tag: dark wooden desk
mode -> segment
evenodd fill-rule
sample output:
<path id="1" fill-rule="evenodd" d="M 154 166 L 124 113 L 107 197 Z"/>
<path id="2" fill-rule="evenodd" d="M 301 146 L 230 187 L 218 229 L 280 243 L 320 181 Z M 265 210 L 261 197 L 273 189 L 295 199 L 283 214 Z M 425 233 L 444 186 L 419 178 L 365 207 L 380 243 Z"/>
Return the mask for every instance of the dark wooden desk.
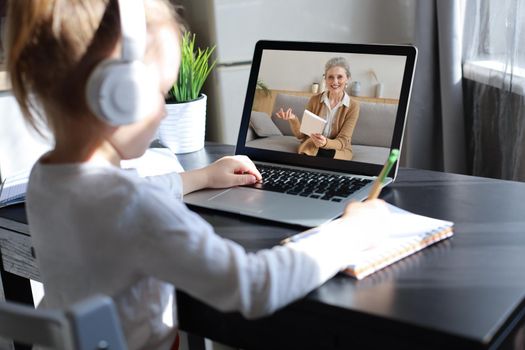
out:
<path id="1" fill-rule="evenodd" d="M 177 303 L 181 328 L 189 333 L 246 349 L 345 349 L 349 348 L 434 349 L 454 348 L 469 349 L 524 348 L 525 310 L 525 216 L 525 184 L 520 183 L 411 169 L 401 169 L 397 181 L 381 194 L 383 199 L 405 209 L 421 214 L 454 221 L 456 225 L 454 237 L 403 260 L 361 281 L 338 276 L 299 301 L 263 319 L 247 320 L 235 313 L 221 313 L 201 303 L 182 292 L 177 292 Z M 198 210 L 215 228 L 220 235 L 235 240 L 251 251 L 270 247 L 289 234 L 297 232 L 301 228 L 202 210 Z M 0 228 L 0 240 L 0 247 L 4 269 L 21 276 L 38 278 L 38 274 L 31 262 L 30 246 L 13 249 L 17 242 L 27 237 L 27 227 L 15 222 L 24 220 L 21 208 L 7 213 L 0 209 Z M 232 147 L 209 144 L 205 150 L 179 157 L 186 169 L 202 166 L 225 154 L 233 153 Z"/>

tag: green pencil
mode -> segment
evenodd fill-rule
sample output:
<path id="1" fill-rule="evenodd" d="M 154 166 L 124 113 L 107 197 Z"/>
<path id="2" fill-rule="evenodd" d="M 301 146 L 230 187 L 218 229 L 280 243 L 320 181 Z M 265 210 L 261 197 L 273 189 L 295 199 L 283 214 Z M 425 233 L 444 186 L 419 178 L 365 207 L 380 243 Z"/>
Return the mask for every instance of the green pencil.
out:
<path id="1" fill-rule="evenodd" d="M 379 195 L 383 184 L 386 177 L 390 171 L 393 165 L 397 161 L 399 154 L 399 149 L 393 149 L 390 154 L 381 171 L 379 175 L 374 182 L 368 196 L 367 200 L 376 199 Z"/>

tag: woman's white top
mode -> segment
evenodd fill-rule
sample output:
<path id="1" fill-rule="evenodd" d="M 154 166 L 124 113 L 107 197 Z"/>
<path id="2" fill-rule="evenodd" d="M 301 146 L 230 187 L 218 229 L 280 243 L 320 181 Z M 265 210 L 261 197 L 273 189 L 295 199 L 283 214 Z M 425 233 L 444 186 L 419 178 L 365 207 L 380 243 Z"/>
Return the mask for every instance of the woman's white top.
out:
<path id="1" fill-rule="evenodd" d="M 350 97 L 345 91 L 342 100 L 337 103 L 337 105 L 332 108 L 331 105 L 330 100 L 328 96 L 328 92 L 326 90 L 322 97 L 322 101 L 325 107 L 325 117 L 326 123 L 322 133 L 322 135 L 328 138 L 330 137 L 333 126 L 334 121 L 336 116 L 339 109 L 342 105 L 349 107 L 350 105 Z"/>
<path id="2" fill-rule="evenodd" d="M 350 248 L 338 235 L 347 237 L 347 229 L 331 224 L 327 225 L 331 236 L 326 249 L 320 249 L 315 237 L 291 244 L 249 254 L 239 245 L 215 234 L 213 228 L 198 215 L 189 210 L 182 201 L 182 179 L 177 173 L 141 179 L 135 172 L 118 168 L 104 162 L 52 165 L 37 162 L 31 173 L 27 196 L 27 211 L 30 231 L 45 290 L 43 305 L 47 308 L 62 308 L 96 293 L 103 293 L 112 296 L 117 307 L 124 333 L 130 349 L 170 349 L 177 325 L 174 297 L 174 288 L 182 290 L 217 309 L 224 311 L 239 311 L 248 318 L 265 315 L 301 297 L 330 278 L 347 264 Z"/>

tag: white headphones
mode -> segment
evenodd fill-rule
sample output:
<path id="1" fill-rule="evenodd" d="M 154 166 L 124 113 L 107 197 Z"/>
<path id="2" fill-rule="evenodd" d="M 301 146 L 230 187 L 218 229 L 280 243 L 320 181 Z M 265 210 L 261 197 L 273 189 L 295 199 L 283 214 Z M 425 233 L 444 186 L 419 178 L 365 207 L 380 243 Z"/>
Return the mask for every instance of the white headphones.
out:
<path id="1" fill-rule="evenodd" d="M 120 16 L 122 43 L 121 57 L 117 59 L 107 59 L 98 64 L 88 78 L 86 86 L 86 98 L 88 106 L 95 115 L 108 124 L 117 126 L 134 123 L 144 118 L 152 112 L 152 108 L 155 104 L 153 94 L 159 89 L 151 75 L 147 71 L 146 67 L 142 61 L 145 52 L 147 31 L 144 4 L 143 0 L 118 0 Z"/>

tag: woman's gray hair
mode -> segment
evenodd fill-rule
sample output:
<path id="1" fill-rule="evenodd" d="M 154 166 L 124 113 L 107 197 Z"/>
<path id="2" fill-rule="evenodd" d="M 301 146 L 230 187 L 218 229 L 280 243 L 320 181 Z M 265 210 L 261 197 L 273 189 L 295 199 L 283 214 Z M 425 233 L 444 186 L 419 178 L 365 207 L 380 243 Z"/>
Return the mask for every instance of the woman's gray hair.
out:
<path id="1" fill-rule="evenodd" d="M 347 60 L 343 57 L 333 57 L 326 62 L 325 67 L 325 76 L 327 72 L 330 69 L 334 67 L 339 67 L 344 68 L 346 72 L 347 78 L 350 78 L 351 76 L 349 65 Z"/>

